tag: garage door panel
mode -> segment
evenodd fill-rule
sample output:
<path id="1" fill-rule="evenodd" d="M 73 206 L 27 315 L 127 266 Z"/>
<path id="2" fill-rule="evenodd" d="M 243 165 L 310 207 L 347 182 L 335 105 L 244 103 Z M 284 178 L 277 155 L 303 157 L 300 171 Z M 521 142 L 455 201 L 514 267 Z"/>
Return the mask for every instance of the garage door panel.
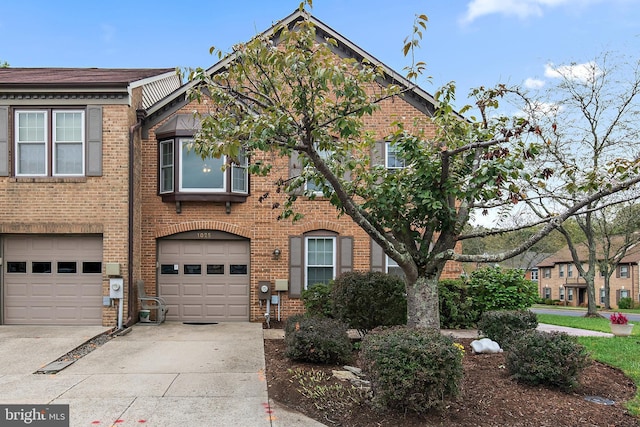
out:
<path id="1" fill-rule="evenodd" d="M 97 236 L 8 236 L 3 239 L 6 270 L 3 289 L 4 299 L 4 324 L 102 325 L 102 238 Z M 86 273 L 83 272 L 84 262 L 96 265 Z"/>
<path id="2" fill-rule="evenodd" d="M 159 240 L 158 245 L 158 261 L 161 266 L 179 265 L 175 275 L 169 268 L 159 270 L 158 279 L 159 294 L 166 300 L 169 307 L 167 320 L 190 321 L 226 321 L 230 320 L 249 321 L 249 277 L 250 245 L 248 241 L 186 240 Z M 232 275 L 231 264 L 242 265 L 240 269 L 234 267 L 233 272 L 245 273 Z"/>

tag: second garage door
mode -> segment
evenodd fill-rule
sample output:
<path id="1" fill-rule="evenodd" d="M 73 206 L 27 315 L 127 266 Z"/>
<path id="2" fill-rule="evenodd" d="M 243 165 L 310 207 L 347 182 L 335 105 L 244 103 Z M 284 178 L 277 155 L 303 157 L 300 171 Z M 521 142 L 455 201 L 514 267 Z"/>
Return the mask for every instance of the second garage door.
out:
<path id="1" fill-rule="evenodd" d="M 102 237 L 92 236 L 17 235 L 4 237 L 4 324 L 57 325 L 102 325 Z"/>
<path id="2" fill-rule="evenodd" d="M 159 295 L 165 299 L 169 308 L 167 320 L 190 322 L 249 321 L 250 312 L 249 308 L 250 270 L 250 245 L 248 241 L 194 240 L 160 240 L 158 246 L 158 259 L 159 263 L 158 280 Z"/>

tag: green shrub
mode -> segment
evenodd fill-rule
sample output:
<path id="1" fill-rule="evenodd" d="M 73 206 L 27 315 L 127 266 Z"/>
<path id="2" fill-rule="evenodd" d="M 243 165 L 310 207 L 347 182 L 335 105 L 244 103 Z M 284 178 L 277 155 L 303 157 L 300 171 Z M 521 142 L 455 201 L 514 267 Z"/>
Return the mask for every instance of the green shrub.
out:
<path id="1" fill-rule="evenodd" d="M 455 280 L 443 280 L 439 282 L 439 299 L 440 321 L 440 327 L 444 329 L 462 329 L 475 328 L 479 317 L 479 313 L 475 308 L 473 302 L 473 298 L 471 297 L 467 283 L 461 279 Z"/>
<path id="2" fill-rule="evenodd" d="M 289 317 L 285 326 L 285 332 L 286 356 L 293 360 L 315 363 L 330 364 L 345 363 L 351 359 L 352 351 L 352 345 L 347 333 L 347 325 L 339 320 L 321 317 L 308 317 L 300 315 Z"/>
<path id="3" fill-rule="evenodd" d="M 486 268 L 474 271 L 471 275 L 469 282 L 470 292 L 473 298 L 475 309 L 482 313 L 493 310 L 516 310 L 529 308 L 538 301 L 538 294 L 537 285 L 533 282 L 524 278 L 524 274 L 522 270 L 501 269 L 499 266 L 495 268 Z"/>
<path id="4" fill-rule="evenodd" d="M 379 326 L 405 325 L 407 321 L 407 308 L 405 283 L 400 277 L 378 272 L 348 272 L 343 274 L 336 279 L 332 288 L 332 298 L 335 310 L 335 317 L 347 323 L 350 328 L 358 330 L 362 335 Z"/>
<path id="5" fill-rule="evenodd" d="M 508 347 L 510 338 L 516 333 L 537 328 L 538 323 L 536 314 L 528 310 L 500 310 L 498 311 L 490 311 L 483 313 L 478 324 L 478 329 L 482 335 L 498 343 L 504 348 Z"/>
<path id="6" fill-rule="evenodd" d="M 331 297 L 332 287 L 332 283 L 327 284 L 319 283 L 311 286 L 302 292 L 301 299 L 304 305 L 306 315 L 311 316 L 320 316 L 332 318 L 334 310 L 333 301 Z"/>
<path id="7" fill-rule="evenodd" d="M 583 346 L 578 343 L 576 338 L 563 333 L 554 332 L 550 333 L 532 330 L 514 337 L 511 342 L 510 349 L 506 355 L 506 365 L 513 379 L 528 384 L 555 387 L 565 390 L 569 390 L 578 384 L 578 377 L 580 373 L 590 362 L 589 354 Z"/>
<path id="8" fill-rule="evenodd" d="M 440 408 L 446 398 L 456 396 L 459 391 L 459 384 L 463 374 L 462 362 L 463 352 L 460 348 L 455 346 L 451 338 L 443 336 L 438 330 L 409 328 L 405 326 L 397 326 L 391 328 L 373 331 L 365 336 L 362 343 L 361 352 L 363 370 L 370 378 L 373 395 L 373 402 L 382 408 L 423 413 L 433 408 Z"/>
<path id="9" fill-rule="evenodd" d="M 635 306 L 634 300 L 632 298 L 626 297 L 625 298 L 621 298 L 618 302 L 618 308 L 621 309 L 633 309 Z"/>

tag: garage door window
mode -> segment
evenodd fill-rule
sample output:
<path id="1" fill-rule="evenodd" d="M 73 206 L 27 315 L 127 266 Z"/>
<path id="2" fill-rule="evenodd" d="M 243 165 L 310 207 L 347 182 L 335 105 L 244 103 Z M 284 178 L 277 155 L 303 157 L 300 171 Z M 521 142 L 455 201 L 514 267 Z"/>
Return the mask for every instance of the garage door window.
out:
<path id="1" fill-rule="evenodd" d="M 83 262 L 82 272 L 85 274 L 101 274 L 102 272 L 102 263 L 100 262 Z"/>
<path id="2" fill-rule="evenodd" d="M 200 275 L 202 270 L 200 264 L 185 264 L 184 267 L 184 274 L 187 275 Z"/>
<path id="3" fill-rule="evenodd" d="M 41 274 L 50 273 L 52 272 L 51 267 L 51 262 L 32 262 L 32 273 L 36 273 Z"/>
<path id="4" fill-rule="evenodd" d="M 7 272 L 10 273 L 26 273 L 26 262 L 8 262 L 7 265 Z"/>
<path id="5" fill-rule="evenodd" d="M 162 264 L 161 267 L 161 274 L 166 275 L 176 275 L 179 273 L 178 266 L 173 264 Z"/>
<path id="6" fill-rule="evenodd" d="M 58 262 L 57 265 L 57 271 L 58 273 L 67 274 L 73 274 L 77 273 L 77 266 L 76 262 Z"/>
<path id="7" fill-rule="evenodd" d="M 222 264 L 208 264 L 207 267 L 207 274 L 212 275 L 223 275 L 224 273 L 224 265 Z"/>
<path id="8" fill-rule="evenodd" d="M 230 267 L 230 274 L 233 275 L 246 275 L 248 271 L 247 265 L 245 264 L 237 265 L 239 264 L 231 264 Z"/>

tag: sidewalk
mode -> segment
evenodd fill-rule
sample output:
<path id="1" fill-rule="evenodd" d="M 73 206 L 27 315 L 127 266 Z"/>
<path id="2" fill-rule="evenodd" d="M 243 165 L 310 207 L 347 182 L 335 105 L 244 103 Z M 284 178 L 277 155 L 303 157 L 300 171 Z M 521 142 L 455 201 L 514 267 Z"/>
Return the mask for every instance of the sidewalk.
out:
<path id="1" fill-rule="evenodd" d="M 539 324 L 537 329 L 541 331 L 550 332 L 554 331 L 567 333 L 568 335 L 579 336 L 613 337 L 613 334 L 567 327 L 545 324 Z M 475 339 L 479 338 L 477 329 L 442 329 L 441 332 L 444 335 L 449 335 L 455 338 L 468 339 Z M 263 331 L 264 339 L 284 339 L 284 329 L 264 329 Z M 352 338 L 358 338 L 359 336 L 358 332 L 354 330 L 350 330 L 348 335 Z"/>

